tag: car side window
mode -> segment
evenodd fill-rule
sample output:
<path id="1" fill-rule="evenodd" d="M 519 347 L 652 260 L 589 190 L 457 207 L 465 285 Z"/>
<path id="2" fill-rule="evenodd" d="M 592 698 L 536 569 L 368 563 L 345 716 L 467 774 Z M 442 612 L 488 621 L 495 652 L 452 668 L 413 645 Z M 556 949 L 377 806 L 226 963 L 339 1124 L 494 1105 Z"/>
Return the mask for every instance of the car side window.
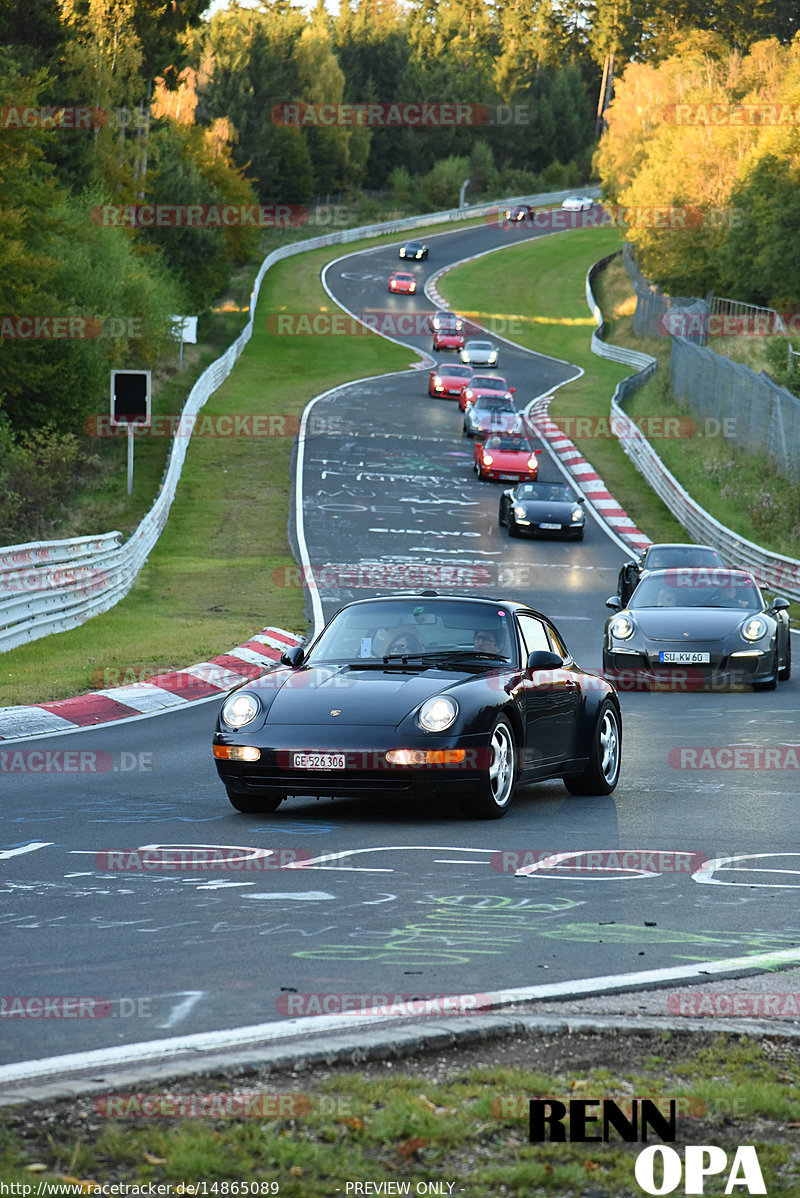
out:
<path id="1" fill-rule="evenodd" d="M 550 651 L 550 646 L 544 626 L 541 621 L 532 616 L 520 614 L 517 617 L 525 649 L 525 661 L 532 652 L 540 650 Z"/>
<path id="2" fill-rule="evenodd" d="M 571 656 L 563 641 L 552 626 L 547 625 L 546 628 L 550 641 L 552 650 L 560 655 L 564 661 L 567 661 Z"/>

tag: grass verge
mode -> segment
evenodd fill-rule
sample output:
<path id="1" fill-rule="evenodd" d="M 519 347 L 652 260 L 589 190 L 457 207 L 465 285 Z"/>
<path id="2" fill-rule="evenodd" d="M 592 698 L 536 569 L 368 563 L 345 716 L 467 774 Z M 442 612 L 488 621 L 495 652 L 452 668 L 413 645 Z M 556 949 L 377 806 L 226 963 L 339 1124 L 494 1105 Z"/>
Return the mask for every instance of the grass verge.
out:
<path id="1" fill-rule="evenodd" d="M 768 1194 L 798 1194 L 799 1139 L 795 1095 L 800 1078 L 796 1045 L 776 1037 L 759 1042 L 702 1034 L 600 1032 L 498 1041 L 449 1053 L 351 1068 L 319 1068 L 306 1072 L 208 1076 L 155 1092 L 126 1096 L 72 1099 L 5 1110 L 0 1125 L 0 1175 L 6 1183 L 38 1184 L 43 1198 L 58 1193 L 58 1183 L 75 1183 L 91 1194 L 93 1185 L 111 1181 L 132 1186 L 164 1186 L 163 1194 L 279 1193 L 290 1198 L 322 1198 L 337 1193 L 466 1193 L 472 1198 L 495 1198 L 499 1195 L 554 1195 L 560 1198 L 617 1198 L 644 1193 L 633 1172 L 643 1143 L 623 1143 L 613 1130 L 607 1143 L 528 1143 L 528 1101 L 531 1097 L 615 1099 L 623 1108 L 634 1097 L 655 1099 L 666 1112 L 674 1098 L 678 1115 L 674 1148 L 682 1159 L 686 1144 L 715 1145 L 727 1152 L 728 1168 L 705 1181 L 705 1194 L 721 1194 L 738 1145 L 754 1145 Z M 181 1109 L 208 1110 L 214 1100 L 218 1117 L 173 1117 Z M 250 1098 L 250 1117 L 236 1117 L 244 1099 Z M 601 1125 L 589 1126 L 588 1135 L 600 1135 Z M 259 1187 L 235 1190 L 225 1182 Z M 446 1185 L 431 1190 L 431 1178 Z"/>
<path id="2" fill-rule="evenodd" d="M 582 368 L 585 374 L 559 389 L 549 410 L 554 420 L 562 424 L 586 459 L 593 465 L 636 524 L 655 541 L 683 541 L 688 539 L 684 530 L 628 460 L 609 428 L 610 399 L 618 382 L 632 372 L 625 367 L 592 355 L 589 341 L 595 324 L 585 304 L 584 277 L 591 264 L 621 247 L 621 236 L 615 229 L 600 228 L 575 231 L 523 243 L 512 253 L 502 253 L 458 268 L 444 276 L 440 288 L 456 311 L 474 308 L 474 296 L 481 295 L 481 315 L 510 322 L 514 340 L 530 349 L 574 363 Z M 579 433 L 588 426 L 588 437 Z"/>

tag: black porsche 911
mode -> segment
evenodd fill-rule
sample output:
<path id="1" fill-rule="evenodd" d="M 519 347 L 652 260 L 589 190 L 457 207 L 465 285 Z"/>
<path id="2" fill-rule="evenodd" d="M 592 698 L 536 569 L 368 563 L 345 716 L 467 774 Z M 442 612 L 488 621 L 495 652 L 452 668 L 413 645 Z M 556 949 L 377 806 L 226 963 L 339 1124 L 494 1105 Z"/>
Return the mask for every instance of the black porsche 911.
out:
<path id="1" fill-rule="evenodd" d="M 607 681 L 579 669 L 549 619 L 517 602 L 423 593 L 355 601 L 339 611 L 310 646 L 287 650 L 278 667 L 234 690 L 222 705 L 212 745 L 216 766 L 232 805 L 242 812 L 273 812 L 287 796 L 361 796 L 374 800 L 385 797 L 443 793 L 456 797 L 465 813 L 476 818 L 499 818 L 509 806 L 517 784 L 561 777 L 570 793 L 606 795 L 617 785 L 621 761 L 621 715 L 616 691 Z"/>
<path id="2" fill-rule="evenodd" d="M 567 483 L 535 481 L 521 483 L 515 487 L 505 490 L 500 497 L 498 524 L 507 528 L 509 537 L 518 536 L 567 537 L 578 540 L 583 540 L 585 525 L 584 496 L 578 494 Z"/>
<path id="3" fill-rule="evenodd" d="M 427 259 L 428 255 L 428 247 L 421 242 L 417 241 L 412 241 L 406 243 L 400 247 L 398 256 L 402 259 L 411 259 L 418 260 Z"/>
<path id="4" fill-rule="evenodd" d="M 615 595 L 606 604 L 616 613 L 606 622 L 603 653 L 603 670 L 606 675 L 620 679 L 621 672 L 641 672 L 659 682 L 679 672 L 686 682 L 750 685 L 755 689 L 775 689 L 778 680 L 788 680 L 791 672 L 791 649 L 787 599 L 778 597 L 768 605 L 750 573 L 723 567 L 677 567 L 645 573 L 625 608 Z"/>

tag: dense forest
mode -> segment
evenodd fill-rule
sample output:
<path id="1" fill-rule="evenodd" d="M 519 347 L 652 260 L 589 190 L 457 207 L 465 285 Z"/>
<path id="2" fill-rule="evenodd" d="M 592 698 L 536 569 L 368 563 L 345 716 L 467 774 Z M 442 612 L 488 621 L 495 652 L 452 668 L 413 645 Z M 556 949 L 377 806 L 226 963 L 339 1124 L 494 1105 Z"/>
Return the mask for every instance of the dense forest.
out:
<path id="1" fill-rule="evenodd" d="M 344 0 L 334 17 L 320 0 L 311 12 L 281 0 L 205 14 L 206 0 L 0 0 L 0 256 L 0 491 L 6 496 L 0 524 L 13 524 L 14 479 L 41 478 L 57 490 L 82 452 L 76 438 L 87 415 L 106 409 L 109 367 L 152 367 L 175 352 L 169 336 L 169 314 L 207 312 L 237 267 L 257 258 L 261 236 L 259 221 L 193 222 L 173 215 L 191 205 L 206 213 L 369 197 L 376 212 L 423 211 L 455 205 L 465 177 L 470 200 L 584 185 L 595 171 L 609 199 L 626 205 L 681 204 L 737 209 L 739 221 L 704 223 L 690 237 L 632 230 L 644 268 L 671 289 L 704 292 L 711 287 L 761 302 L 796 303 L 799 121 L 777 125 L 685 127 L 663 116 L 677 102 L 764 100 L 800 106 L 798 15 L 794 0 L 713 5 L 704 0 L 506 0 Z M 360 107 L 383 113 L 400 103 L 442 112 L 458 106 L 470 119 L 432 122 L 351 119 Z M 163 224 L 151 217 L 155 210 L 174 212 Z M 286 119 L 288 107 L 310 119 Z"/>

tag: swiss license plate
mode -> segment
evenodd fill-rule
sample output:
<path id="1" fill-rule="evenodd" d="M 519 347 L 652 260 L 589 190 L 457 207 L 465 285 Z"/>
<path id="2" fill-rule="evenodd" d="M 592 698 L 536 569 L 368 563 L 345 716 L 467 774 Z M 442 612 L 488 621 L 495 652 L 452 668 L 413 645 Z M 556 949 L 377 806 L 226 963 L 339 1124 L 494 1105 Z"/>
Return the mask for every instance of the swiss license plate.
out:
<path id="1" fill-rule="evenodd" d="M 540 523 L 538 528 L 545 530 L 560 530 L 562 526 L 558 523 Z"/>
<path id="2" fill-rule="evenodd" d="M 294 753 L 293 758 L 293 767 L 300 769 L 318 769 L 322 770 L 345 769 L 345 754 L 341 753 Z"/>
<path id="3" fill-rule="evenodd" d="M 710 653 L 699 651 L 661 651 L 659 654 L 659 662 L 667 664 L 706 664 L 710 663 Z"/>

